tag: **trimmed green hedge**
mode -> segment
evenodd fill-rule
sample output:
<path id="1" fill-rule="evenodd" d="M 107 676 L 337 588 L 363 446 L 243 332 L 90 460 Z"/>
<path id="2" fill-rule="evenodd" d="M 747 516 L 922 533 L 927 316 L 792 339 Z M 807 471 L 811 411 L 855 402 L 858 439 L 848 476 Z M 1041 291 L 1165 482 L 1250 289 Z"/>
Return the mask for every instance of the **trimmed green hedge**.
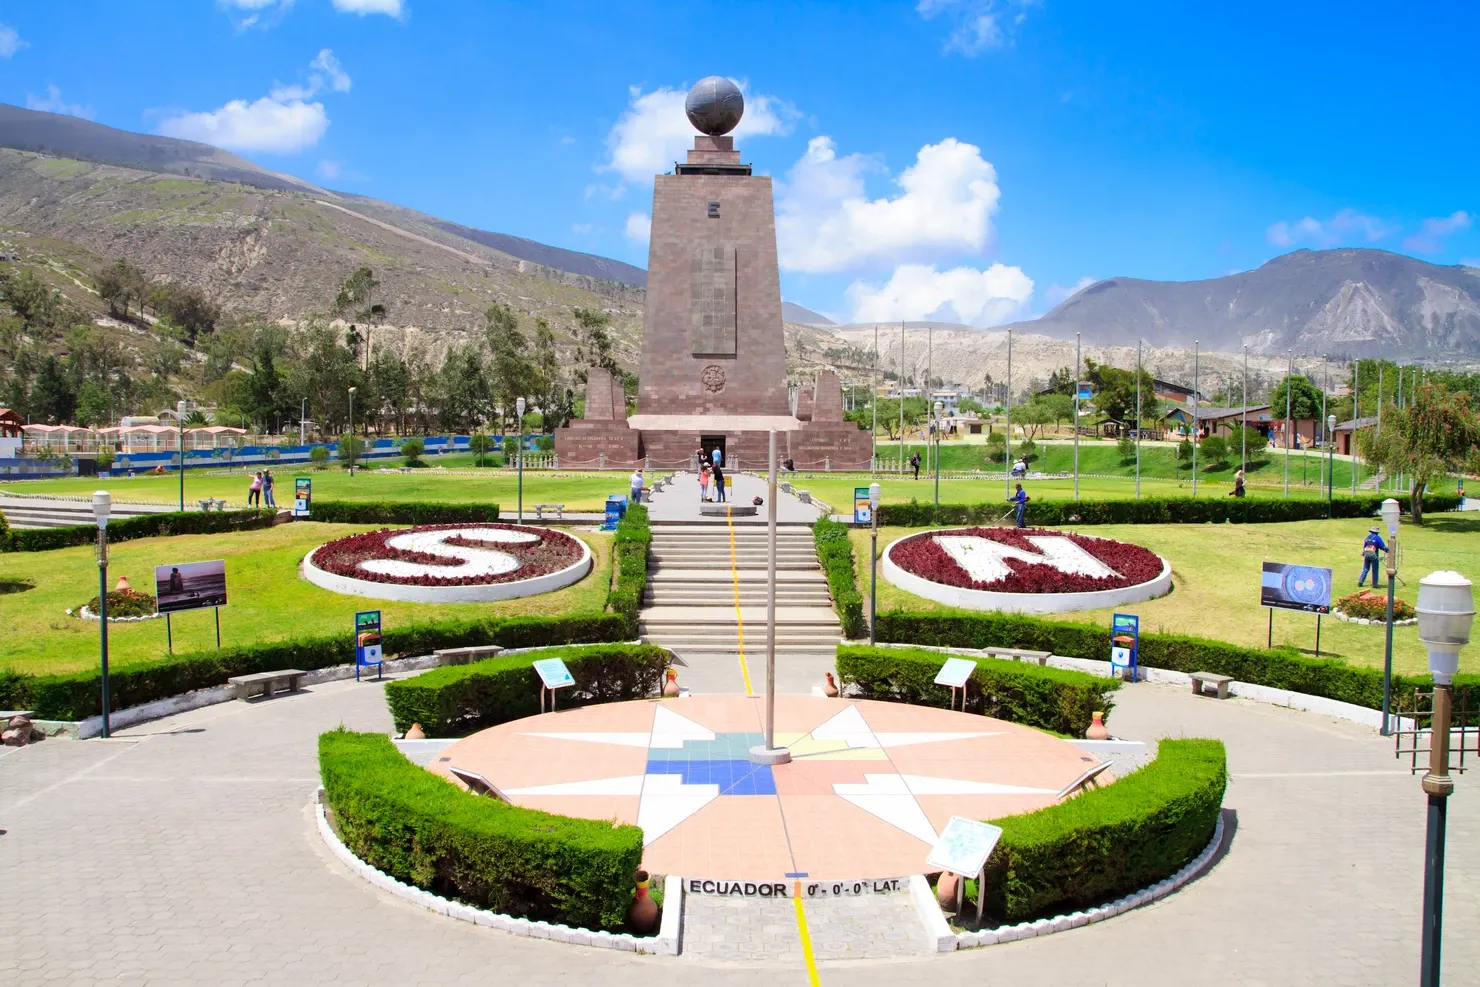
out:
<path id="1" fill-rule="evenodd" d="M 484 523 L 500 521 L 498 504 L 463 503 L 371 502 L 347 502 L 327 500 L 314 500 L 311 504 L 311 515 L 307 520 L 326 523 L 410 525 L 473 523 Z"/>
<path id="2" fill-rule="evenodd" d="M 1121 681 L 1080 672 L 981 656 L 966 688 L 965 711 L 1082 738 L 1096 710 L 1107 713 L 1113 708 L 1113 694 Z M 918 648 L 883 648 L 838 645 L 836 667 L 840 683 L 857 687 L 862 698 L 895 701 L 946 708 L 951 704 L 951 689 L 933 683 L 942 664 L 953 654 Z"/>
<path id="3" fill-rule="evenodd" d="M 270 527 L 277 512 L 271 510 L 242 510 L 226 512 L 172 512 L 139 515 L 110 521 L 107 528 L 109 542 L 113 543 L 149 537 L 188 534 L 209 534 L 257 529 Z M 36 552 L 96 543 L 97 526 L 89 524 L 54 528 L 11 530 L 8 539 L 0 531 L 0 547 L 9 552 Z"/>
<path id="4" fill-rule="evenodd" d="M 853 551 L 849 534 L 849 526 L 822 517 L 813 524 L 814 540 L 818 557 L 825 574 L 844 635 L 849 638 L 861 638 L 868 634 L 862 597 L 856 586 Z"/>
<path id="5" fill-rule="evenodd" d="M 1324 519 L 1328 516 L 1326 500 L 1282 500 L 1218 496 L 1202 499 L 1185 498 L 1096 501 L 1029 500 L 1025 522 L 1031 526 L 1078 524 L 1221 523 L 1261 523 Z M 1006 508 L 996 496 L 978 504 L 942 504 L 938 508 L 928 503 L 887 504 L 880 507 L 880 525 L 915 527 L 938 525 L 970 525 L 998 523 Z M 1331 506 L 1332 518 L 1374 517 L 1384 498 L 1377 496 L 1335 499 Z M 1428 495 L 1422 500 L 1425 513 L 1453 510 L 1459 503 L 1458 496 Z M 1402 494 L 1397 497 L 1404 511 L 1408 511 L 1408 495 Z"/>
<path id="6" fill-rule="evenodd" d="M 500 913 L 593 929 L 620 929 L 634 896 L 633 873 L 641 864 L 643 835 L 639 827 L 555 815 L 473 795 L 407 760 L 384 734 L 353 733 L 340 729 L 319 736 L 319 761 L 326 802 L 341 840 L 362 860 L 402 882 Z"/>
<path id="7" fill-rule="evenodd" d="M 647 570 L 651 541 L 651 531 L 647 506 L 633 505 L 626 512 L 617 527 L 612 550 L 615 580 L 608 598 L 608 608 L 628 622 L 627 638 L 638 637 L 638 616 L 647 582 Z"/>
<path id="8" fill-rule="evenodd" d="M 659 694 L 670 655 L 663 649 L 652 645 L 615 644 L 594 646 L 549 648 L 506 657 L 500 656 L 461 666 L 445 666 L 408 679 L 386 683 L 386 698 L 397 730 L 402 732 L 419 722 L 428 737 L 457 736 L 510 720 L 538 715 L 540 681 L 532 666 L 535 660 L 556 657 L 563 659 L 576 684 L 558 695 L 561 708 L 607 702 L 647 698 Z"/>
<path id="9" fill-rule="evenodd" d="M 1225 749 L 1220 741 L 1201 739 L 1161 740 L 1156 760 L 1122 779 L 1035 812 L 993 820 L 1004 832 L 988 861 L 986 873 L 987 911 L 998 920 L 1012 923 L 1099 905 L 1167 878 L 1200 854 L 1213 836 L 1227 780 Z"/>
<path id="10" fill-rule="evenodd" d="M 339 634 L 178 655 L 166 661 L 114 670 L 110 675 L 110 702 L 114 710 L 225 683 L 230 676 L 290 668 L 311 670 L 353 662 L 352 634 Z M 493 644 L 514 648 L 623 640 L 627 630 L 625 618 L 613 613 L 546 617 L 514 617 L 413 624 L 384 631 L 383 647 L 386 658 L 429 654 L 436 649 Z M 41 719 L 78 720 L 101 713 L 99 672 L 90 671 L 50 676 L 0 671 L 0 708 L 33 709 Z"/>
<path id="11" fill-rule="evenodd" d="M 1232 676 L 1237 681 L 1327 698 L 1375 709 L 1381 709 L 1382 671 L 1355 667 L 1334 659 L 1309 659 L 1292 648 L 1259 649 L 1191 636 L 1142 632 L 1140 638 L 1139 662 L 1142 666 L 1186 672 L 1205 671 Z M 1007 647 L 1047 651 L 1059 655 L 1108 661 L 1111 647 L 1109 627 L 1048 620 L 1021 615 L 992 612 L 977 614 L 916 613 L 896 610 L 878 614 L 877 640 L 928 646 L 976 649 Z M 1393 709 L 1407 708 L 1415 687 L 1429 688 L 1429 677 L 1394 675 L 1392 681 Z M 1480 688 L 1480 675 L 1456 676 L 1457 687 Z"/>

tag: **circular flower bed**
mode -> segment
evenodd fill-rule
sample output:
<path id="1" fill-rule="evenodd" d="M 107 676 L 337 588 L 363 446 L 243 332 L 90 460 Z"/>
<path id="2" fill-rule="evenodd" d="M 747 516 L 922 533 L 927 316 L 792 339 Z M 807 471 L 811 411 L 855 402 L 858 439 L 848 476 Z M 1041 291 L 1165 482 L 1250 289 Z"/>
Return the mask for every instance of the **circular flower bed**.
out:
<path id="1" fill-rule="evenodd" d="M 108 614 L 109 623 L 118 622 L 126 622 L 155 619 L 162 615 L 157 613 L 155 596 L 129 589 L 110 591 L 107 596 Z M 90 601 L 77 609 L 76 613 L 81 619 L 98 620 L 99 598 L 95 595 Z"/>
<path id="2" fill-rule="evenodd" d="M 1341 598 L 1332 609 L 1333 614 L 1340 620 L 1365 624 L 1385 625 L 1387 597 L 1384 593 L 1364 590 Z M 1416 624 L 1416 613 L 1412 605 L 1395 596 L 1393 614 L 1395 625 Z"/>
<path id="3" fill-rule="evenodd" d="M 354 535 L 325 544 L 305 557 L 304 574 L 309 581 L 336 592 L 415 602 L 479 602 L 545 593 L 577 581 L 591 569 L 591 553 L 585 543 L 567 534 L 549 529 L 501 524 L 470 525 L 435 525 L 404 529 L 386 529 Z"/>
<path id="4" fill-rule="evenodd" d="M 902 588 L 936 601 L 973 609 L 995 609 L 1033 613 L 1053 613 L 1139 602 L 1162 595 L 1170 590 L 1171 565 L 1151 551 L 1133 544 L 1045 529 L 967 528 L 924 532 L 895 541 L 884 552 L 885 578 Z"/>

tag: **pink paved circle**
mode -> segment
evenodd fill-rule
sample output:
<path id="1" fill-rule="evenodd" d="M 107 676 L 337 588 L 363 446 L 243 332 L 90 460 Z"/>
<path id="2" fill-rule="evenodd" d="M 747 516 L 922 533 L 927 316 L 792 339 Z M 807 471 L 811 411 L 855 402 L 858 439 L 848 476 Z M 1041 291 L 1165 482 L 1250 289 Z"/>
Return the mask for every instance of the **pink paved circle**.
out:
<path id="1" fill-rule="evenodd" d="M 1057 794 L 1097 761 L 1069 742 L 1029 728 L 977 715 L 885 702 L 786 696 L 776 698 L 776 739 L 793 751 L 792 763 L 765 768 L 748 762 L 748 749 L 762 740 L 764 703 L 761 698 L 701 696 L 680 699 L 607 704 L 525 718 L 482 731 L 449 746 L 432 769 L 448 775 L 452 767 L 481 776 L 511 803 L 560 814 L 637 824 L 644 829 L 644 866 L 655 873 L 714 879 L 777 880 L 800 874 L 815 880 L 858 880 L 923 873 L 932 842 L 953 814 L 986 820 L 1033 810 L 1059 801 Z"/>

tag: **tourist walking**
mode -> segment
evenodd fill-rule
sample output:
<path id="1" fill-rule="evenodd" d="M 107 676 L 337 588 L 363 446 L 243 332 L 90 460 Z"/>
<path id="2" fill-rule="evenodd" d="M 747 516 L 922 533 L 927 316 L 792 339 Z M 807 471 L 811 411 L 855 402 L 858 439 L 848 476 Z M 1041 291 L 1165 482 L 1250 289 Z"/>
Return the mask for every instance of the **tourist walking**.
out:
<path id="1" fill-rule="evenodd" d="M 1372 579 L 1372 585 L 1375 589 L 1378 585 L 1380 553 L 1391 551 L 1380 536 L 1379 526 L 1372 526 L 1362 546 L 1363 566 L 1358 586 L 1362 588 L 1370 568 Z"/>
<path id="2" fill-rule="evenodd" d="M 714 500 L 721 503 L 726 501 L 725 477 L 722 467 L 717 461 L 713 466 Z M 719 452 L 716 448 L 716 456 Z"/>
<path id="3" fill-rule="evenodd" d="M 1234 487 L 1229 496 L 1241 498 L 1246 495 L 1245 482 L 1245 469 L 1241 466 L 1234 476 Z"/>
<path id="4" fill-rule="evenodd" d="M 629 505 L 636 505 L 641 503 L 644 486 L 644 477 L 643 470 L 639 467 L 631 474 L 630 481 L 630 492 Z"/>
<path id="5" fill-rule="evenodd" d="M 1024 490 L 1022 484 L 1018 483 L 1014 494 L 1008 498 L 1009 503 L 1015 503 L 1016 528 L 1025 528 L 1025 515 L 1026 503 L 1030 499 Z"/>
<path id="6" fill-rule="evenodd" d="M 275 482 L 269 469 L 263 472 L 262 487 L 262 492 L 265 499 L 266 506 L 271 507 L 275 507 Z"/>
<path id="7" fill-rule="evenodd" d="M 718 445 L 711 450 L 711 456 L 713 465 L 718 468 L 723 466 L 724 455 L 722 450 Z"/>
<path id="8" fill-rule="evenodd" d="M 249 485 L 248 502 L 248 506 L 260 506 L 263 483 L 263 475 L 259 470 L 252 479 Z"/>
<path id="9" fill-rule="evenodd" d="M 711 498 L 710 494 L 711 474 L 711 466 L 706 462 L 701 467 L 699 471 L 699 481 L 701 496 L 701 502 L 708 502 Z"/>
<path id="10" fill-rule="evenodd" d="M 921 458 L 918 450 L 910 457 L 909 464 L 913 470 L 913 479 L 917 481 L 919 478 L 919 473 L 921 462 Z"/>

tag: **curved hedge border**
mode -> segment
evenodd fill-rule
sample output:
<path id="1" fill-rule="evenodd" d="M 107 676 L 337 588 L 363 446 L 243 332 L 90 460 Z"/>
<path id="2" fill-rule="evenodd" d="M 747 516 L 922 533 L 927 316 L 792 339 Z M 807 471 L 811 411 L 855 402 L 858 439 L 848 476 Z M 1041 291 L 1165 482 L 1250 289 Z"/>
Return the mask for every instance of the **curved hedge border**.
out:
<path id="1" fill-rule="evenodd" d="M 1142 632 L 1140 637 L 1139 664 L 1187 673 L 1205 671 L 1228 675 L 1240 682 L 1307 694 L 1380 710 L 1383 677 L 1379 669 L 1358 668 L 1333 659 L 1309 659 L 1292 648 L 1259 649 L 1191 636 Z M 879 614 L 876 639 L 893 643 L 972 649 L 1007 647 L 1046 651 L 1057 655 L 1108 660 L 1111 646 L 1109 628 L 1002 613 L 964 614 L 920 613 L 895 610 Z M 1429 676 L 1392 675 L 1393 709 L 1410 708 L 1414 688 L 1431 688 Z M 1480 689 L 1480 675 L 1456 675 L 1458 689 Z"/>
<path id="2" fill-rule="evenodd" d="M 326 500 L 313 500 L 309 521 L 328 523 L 367 524 L 402 524 L 413 525 L 491 522 L 499 520 L 499 504 L 465 503 L 375 502 L 349 502 Z"/>
<path id="3" fill-rule="evenodd" d="M 342 728 L 319 736 L 319 761 L 326 802 L 341 840 L 363 861 L 402 882 L 501 913 L 594 929 L 621 928 L 634 895 L 632 875 L 642 862 L 642 832 L 637 826 L 559 816 L 473 795 L 407 760 L 384 734 L 351 733 Z"/>
<path id="4" fill-rule="evenodd" d="M 469 665 L 441 667 L 407 679 L 387 682 L 385 695 L 397 730 L 402 732 L 419 722 L 428 737 L 456 736 L 518 718 L 538 715 L 540 681 L 531 664 L 539 658 L 562 658 L 577 684 L 561 694 L 561 708 L 652 697 L 659 693 L 669 658 L 668 651 L 652 645 L 617 644 L 580 647 L 560 647 L 486 659 Z"/>
<path id="5" fill-rule="evenodd" d="M 1025 517 L 1027 525 L 1193 523 L 1262 523 L 1326 519 L 1328 502 L 1320 500 L 1270 500 L 1219 496 L 1203 499 L 1180 498 L 1107 501 L 1080 501 L 1030 500 Z M 937 507 L 925 503 L 889 504 L 880 506 L 879 525 L 910 527 L 945 525 L 997 524 L 1003 512 L 1001 501 L 994 497 L 979 504 L 944 504 Z M 1374 517 L 1385 497 L 1369 496 L 1333 500 L 1330 515 L 1335 518 Z M 1458 507 L 1459 497 L 1450 495 L 1428 495 L 1422 500 L 1425 512 L 1447 511 Z M 1409 495 L 1403 494 L 1397 497 L 1405 513 L 1409 508 Z"/>
<path id="6" fill-rule="evenodd" d="M 1120 681 L 1073 671 L 1007 660 L 982 657 L 966 687 L 965 711 L 1081 738 L 1097 710 L 1108 713 L 1113 707 L 1113 692 L 1120 687 Z M 836 667 L 840 684 L 856 687 L 859 697 L 947 708 L 953 691 L 933 681 L 944 661 L 957 655 L 919 648 L 879 648 L 838 645 Z"/>
<path id="7" fill-rule="evenodd" d="M 176 512 L 145 514 L 110 521 L 107 529 L 109 543 L 166 535 L 208 534 L 259 529 L 271 526 L 276 515 L 274 510 L 242 510 L 226 512 Z M 97 540 L 97 527 L 91 524 L 51 528 L 10 530 L 8 538 L 4 536 L 4 529 L 0 529 L 0 548 L 9 552 L 36 552 L 92 544 Z"/>
<path id="8" fill-rule="evenodd" d="M 614 537 L 612 555 L 615 579 L 608 598 L 608 609 L 627 620 L 626 638 L 636 638 L 638 634 L 638 615 L 647 582 L 647 570 L 651 539 L 651 531 L 647 506 L 634 505 L 628 508 L 618 526 Z"/>
<path id="9" fill-rule="evenodd" d="M 1225 750 L 1221 741 L 1202 739 L 1161 740 L 1155 761 L 1110 784 L 1037 811 L 993 820 L 1004 832 L 986 865 L 987 911 L 998 920 L 1011 922 L 1088 907 L 1155 884 L 1177 872 L 1206 848 L 1217 826 L 1227 779 Z"/>
<path id="10" fill-rule="evenodd" d="M 854 571 L 854 556 L 849 535 L 849 526 L 823 517 L 814 522 L 813 528 L 816 551 L 825 575 L 845 637 L 858 638 L 866 636 L 868 631 L 861 594 L 857 587 Z"/>

